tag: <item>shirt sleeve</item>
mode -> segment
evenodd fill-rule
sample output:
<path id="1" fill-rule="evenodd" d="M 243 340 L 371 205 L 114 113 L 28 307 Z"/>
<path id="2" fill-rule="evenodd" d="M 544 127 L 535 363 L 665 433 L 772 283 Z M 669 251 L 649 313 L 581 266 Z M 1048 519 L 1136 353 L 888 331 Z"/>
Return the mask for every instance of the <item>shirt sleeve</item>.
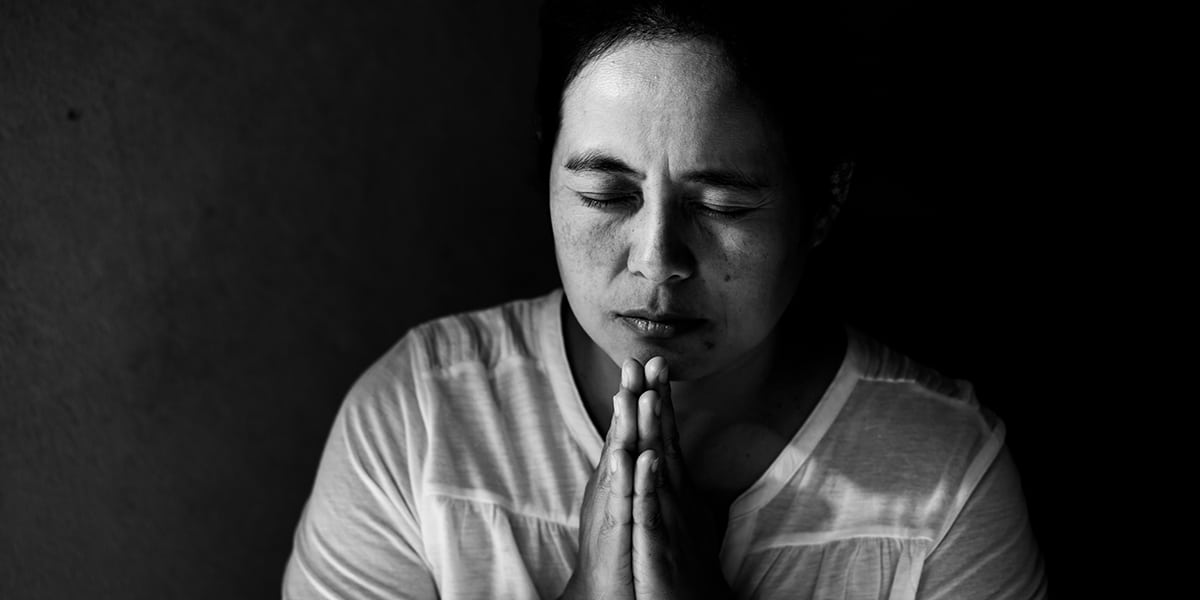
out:
<path id="1" fill-rule="evenodd" d="M 1002 447 L 938 545 L 927 558 L 916 597 L 922 600 L 961 599 L 1044 599 L 1047 594 L 1047 582 L 1043 564 L 1030 524 L 1017 470 L 1006 448 Z"/>
<path id="2" fill-rule="evenodd" d="M 394 360 L 381 360 L 356 384 L 341 406 L 326 444 L 313 489 L 295 532 L 293 549 L 284 576 L 282 591 L 283 600 L 384 599 L 424 599 L 437 597 L 436 584 L 423 554 L 421 531 L 412 482 L 419 469 L 420 447 L 420 416 L 414 402 L 405 402 L 404 395 L 413 393 L 411 369 Z"/>

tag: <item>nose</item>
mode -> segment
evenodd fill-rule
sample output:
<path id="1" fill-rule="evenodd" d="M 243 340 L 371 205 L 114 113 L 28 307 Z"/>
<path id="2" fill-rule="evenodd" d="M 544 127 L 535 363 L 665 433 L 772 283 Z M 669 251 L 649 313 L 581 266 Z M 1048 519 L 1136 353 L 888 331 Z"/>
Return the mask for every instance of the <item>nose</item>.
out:
<path id="1" fill-rule="evenodd" d="M 682 215 L 673 214 L 672 207 L 666 202 L 653 202 L 648 197 L 633 219 L 627 267 L 630 272 L 646 279 L 655 284 L 660 284 L 684 280 L 692 276 L 695 271 L 695 258 L 688 243 Z"/>

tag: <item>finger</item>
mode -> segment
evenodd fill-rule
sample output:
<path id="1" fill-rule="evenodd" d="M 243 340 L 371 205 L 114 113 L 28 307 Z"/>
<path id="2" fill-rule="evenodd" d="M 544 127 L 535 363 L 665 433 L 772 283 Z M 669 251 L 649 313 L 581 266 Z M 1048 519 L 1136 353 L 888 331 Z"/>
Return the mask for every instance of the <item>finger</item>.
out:
<path id="1" fill-rule="evenodd" d="M 659 488 L 656 476 L 660 456 L 654 450 L 647 450 L 640 454 L 635 464 L 633 507 L 634 523 L 649 529 L 658 529 L 661 524 L 661 515 L 659 507 Z"/>
<path id="2" fill-rule="evenodd" d="M 676 432 L 674 425 L 674 417 L 673 404 L 669 415 L 664 414 L 664 407 L 671 399 L 671 388 L 669 378 L 669 370 L 667 360 L 660 356 L 656 356 L 647 361 L 645 368 L 647 388 L 653 389 L 658 395 L 657 415 L 659 423 L 658 437 L 665 453 L 670 451 L 667 445 L 670 441 L 678 451 L 678 437 L 677 432 L 672 439 L 667 437 L 668 433 Z M 668 431 L 668 424 L 663 420 L 669 416 L 672 420 Z"/>
<path id="3" fill-rule="evenodd" d="M 642 393 L 638 400 L 638 451 L 642 452 L 653 448 L 657 455 L 661 455 L 661 429 L 660 424 L 661 402 L 657 391 L 651 389 Z"/>
<path id="4" fill-rule="evenodd" d="M 620 405 L 617 396 L 619 392 L 611 398 L 611 413 L 609 426 L 605 434 L 604 445 L 604 451 L 607 451 L 608 446 L 612 445 L 614 438 L 618 435 L 617 425 L 620 414 Z"/>
<path id="5" fill-rule="evenodd" d="M 613 419 L 610 426 L 606 442 L 607 446 L 632 452 L 636 452 L 638 435 L 638 421 L 637 396 L 628 390 L 623 389 L 613 396 Z"/>
<path id="6" fill-rule="evenodd" d="M 669 370 L 666 361 L 660 357 L 656 357 L 647 362 L 648 370 L 654 373 L 656 387 L 659 397 L 659 423 L 660 427 L 659 444 L 662 450 L 664 462 L 664 478 L 669 480 L 672 486 L 677 489 L 683 489 L 686 474 L 669 379 Z"/>
<path id="7" fill-rule="evenodd" d="M 665 457 L 661 457 L 657 480 L 658 486 L 655 492 L 661 525 L 666 534 L 670 539 L 674 539 L 678 542 L 691 537 L 686 530 L 689 523 L 689 515 L 680 504 L 680 497 L 683 492 L 675 488 L 667 482 L 663 476 Z"/>
<path id="8" fill-rule="evenodd" d="M 645 391 L 646 381 L 644 370 L 642 365 L 636 358 L 628 358 L 622 363 L 621 376 L 621 383 L 622 389 L 627 390 L 633 393 L 635 397 Z"/>
<path id="9" fill-rule="evenodd" d="M 628 530 L 632 520 L 632 498 L 634 491 L 633 473 L 634 469 L 630 454 L 624 450 L 612 449 L 609 454 L 607 476 L 602 479 L 605 483 L 603 491 L 607 493 L 602 496 L 604 517 L 600 529 L 602 535 L 615 537 L 626 543 L 630 543 Z"/>
<path id="10" fill-rule="evenodd" d="M 646 579 L 636 577 L 637 573 L 655 569 L 664 555 L 668 540 L 668 532 L 664 524 L 660 507 L 656 472 L 660 462 L 658 454 L 651 449 L 640 454 L 635 464 L 634 491 L 632 506 L 633 525 L 632 542 L 634 561 L 635 579 Z"/>
<path id="11" fill-rule="evenodd" d="M 618 400 L 615 395 L 612 400 L 612 414 L 601 452 L 600 459 L 585 491 L 585 504 L 594 493 L 591 488 L 608 490 L 611 485 L 611 466 L 613 459 L 613 451 L 620 448 L 614 441 L 618 435 L 617 426 L 619 417 Z"/>
<path id="12" fill-rule="evenodd" d="M 655 356 L 646 362 L 644 369 L 646 380 L 645 386 L 650 389 L 655 389 L 661 393 L 663 393 L 662 387 L 668 383 L 668 372 L 666 359 L 660 356 Z"/>
<path id="13" fill-rule="evenodd" d="M 630 426 L 628 415 L 637 413 L 630 406 L 636 406 L 630 398 L 628 392 L 620 392 L 612 397 L 612 416 L 602 451 L 601 463 L 597 468 L 596 474 L 597 486 L 602 487 L 607 491 L 612 485 L 615 464 L 621 459 L 620 454 L 633 451 L 636 444 L 636 425 Z"/>

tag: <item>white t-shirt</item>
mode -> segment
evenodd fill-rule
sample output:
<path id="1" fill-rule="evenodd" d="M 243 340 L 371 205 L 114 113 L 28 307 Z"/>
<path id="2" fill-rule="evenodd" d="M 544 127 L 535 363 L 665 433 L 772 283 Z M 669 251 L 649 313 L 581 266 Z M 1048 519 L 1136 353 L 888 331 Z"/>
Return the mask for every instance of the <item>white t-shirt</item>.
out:
<path id="1" fill-rule="evenodd" d="M 603 440 L 590 421 L 569 369 L 560 315 L 561 289 L 544 296 L 438 320 L 414 328 L 362 376 L 345 400 L 330 433 L 311 496 L 301 517 L 283 584 L 285 599 L 500 598 L 554 598 L 563 590 L 576 562 L 580 510 L 585 486 L 600 457 Z M 740 598 L 1044 598 L 1046 577 L 1028 521 L 1017 473 L 1003 446 L 1004 425 L 977 404 L 968 383 L 943 378 L 852 330 L 841 368 L 809 418 L 761 477 L 732 503 L 720 559 L 725 577 Z"/>

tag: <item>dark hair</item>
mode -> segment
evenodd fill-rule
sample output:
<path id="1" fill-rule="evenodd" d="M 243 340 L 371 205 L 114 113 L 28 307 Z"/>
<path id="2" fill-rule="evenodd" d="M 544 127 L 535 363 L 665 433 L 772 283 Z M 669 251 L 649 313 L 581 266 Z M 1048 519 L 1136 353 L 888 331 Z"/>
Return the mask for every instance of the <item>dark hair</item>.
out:
<path id="1" fill-rule="evenodd" d="M 547 0 L 541 12 L 542 50 L 537 94 L 538 134 L 543 168 L 548 168 L 560 125 L 562 95 L 569 84 L 589 62 L 624 42 L 639 41 L 703 39 L 721 47 L 739 85 L 750 92 L 781 130 L 793 172 L 810 201 L 808 208 L 821 211 L 832 198 L 830 179 L 838 165 L 850 160 L 853 137 L 849 116 L 855 95 L 850 88 L 849 53 L 843 48 L 846 37 L 840 16 L 830 4 L 814 4 L 797 7 L 794 3 L 764 0 Z"/>

